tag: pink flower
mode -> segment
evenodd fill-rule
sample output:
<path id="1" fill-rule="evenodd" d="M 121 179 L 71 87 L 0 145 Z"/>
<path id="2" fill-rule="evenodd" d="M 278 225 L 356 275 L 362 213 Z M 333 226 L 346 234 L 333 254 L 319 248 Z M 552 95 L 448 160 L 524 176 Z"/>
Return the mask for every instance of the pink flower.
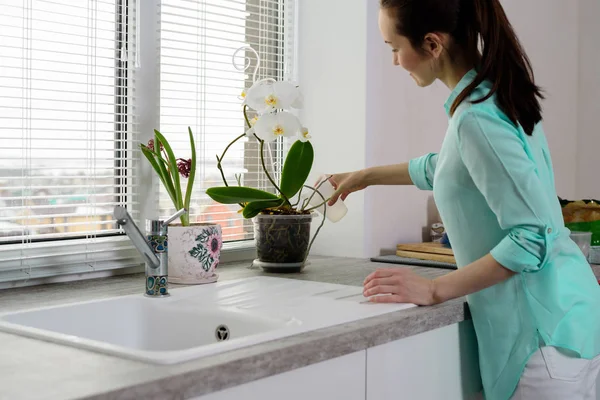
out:
<path id="1" fill-rule="evenodd" d="M 207 241 L 206 244 L 209 256 L 214 259 L 217 260 L 219 259 L 220 250 L 222 245 L 222 240 L 220 235 L 215 233 L 209 236 Z"/>
<path id="2" fill-rule="evenodd" d="M 154 151 L 155 147 L 154 146 L 154 139 L 150 139 L 148 142 L 147 147 L 152 151 Z M 162 151 L 164 148 L 163 144 L 161 142 L 161 146 L 160 150 Z"/>
<path id="3" fill-rule="evenodd" d="M 180 158 L 177 161 L 177 166 L 180 173 L 183 177 L 188 178 L 189 178 L 191 168 L 191 164 L 192 160 L 190 159 L 187 160 Z"/>

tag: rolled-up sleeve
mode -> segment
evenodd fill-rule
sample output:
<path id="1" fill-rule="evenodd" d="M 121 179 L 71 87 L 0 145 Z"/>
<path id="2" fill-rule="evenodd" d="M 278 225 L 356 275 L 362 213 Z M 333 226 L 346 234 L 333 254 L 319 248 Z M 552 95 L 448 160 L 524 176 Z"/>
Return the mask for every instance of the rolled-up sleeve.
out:
<path id="1" fill-rule="evenodd" d="M 409 161 L 409 174 L 415 186 L 422 190 L 433 190 L 434 178 L 435 170 L 437 165 L 438 155 L 437 153 L 430 153 L 421 157 L 413 159 Z"/>
<path id="2" fill-rule="evenodd" d="M 474 183 L 496 216 L 500 227 L 508 233 L 490 252 L 493 258 L 503 266 L 517 273 L 539 271 L 544 265 L 553 230 L 551 223 L 551 207 L 543 185 L 537 174 L 534 162 L 528 157 L 523 140 L 519 132 L 511 123 L 474 106 L 460 116 L 458 128 L 458 145 L 461 157 Z"/>

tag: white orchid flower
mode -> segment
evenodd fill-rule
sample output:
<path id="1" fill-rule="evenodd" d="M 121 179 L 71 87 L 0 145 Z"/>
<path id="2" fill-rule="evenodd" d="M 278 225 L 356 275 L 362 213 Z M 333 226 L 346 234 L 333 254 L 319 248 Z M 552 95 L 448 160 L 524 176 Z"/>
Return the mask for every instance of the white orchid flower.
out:
<path id="1" fill-rule="evenodd" d="M 281 81 L 276 82 L 268 81 L 259 81 L 248 90 L 245 97 L 245 104 L 260 113 L 265 113 L 272 112 L 278 109 L 288 109 L 291 107 L 298 108 L 302 107 L 302 96 L 298 88 L 293 83 Z"/>
<path id="2" fill-rule="evenodd" d="M 250 128 L 247 129 L 245 133 L 247 137 L 252 138 L 250 139 L 255 139 L 254 135 L 255 131 L 254 125 L 255 125 L 259 118 L 258 116 L 254 116 L 253 118 L 248 121 L 250 125 Z"/>
<path id="3" fill-rule="evenodd" d="M 288 112 L 283 111 L 281 112 L 264 114 L 260 116 L 254 127 L 255 132 L 258 137 L 266 142 L 270 142 L 280 137 L 294 137 L 300 134 L 302 127 L 300 122 L 296 116 Z"/>
<path id="4" fill-rule="evenodd" d="M 240 94 L 239 96 L 238 94 L 238 99 L 243 101 L 242 105 L 243 104 L 244 104 L 246 100 L 245 101 L 247 94 L 247 92 L 244 88 Z"/>
<path id="5" fill-rule="evenodd" d="M 309 133 L 308 129 L 306 127 L 302 127 L 300 133 L 299 141 L 300 140 L 303 142 L 305 142 L 311 139 L 312 138 Z"/>

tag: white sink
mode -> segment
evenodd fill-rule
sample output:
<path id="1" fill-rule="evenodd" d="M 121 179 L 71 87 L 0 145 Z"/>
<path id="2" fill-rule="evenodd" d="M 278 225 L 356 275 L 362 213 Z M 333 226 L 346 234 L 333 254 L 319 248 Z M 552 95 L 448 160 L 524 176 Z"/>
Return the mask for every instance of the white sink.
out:
<path id="1" fill-rule="evenodd" d="M 151 363 L 172 364 L 312 330 L 335 325 L 414 306 L 413 304 L 376 304 L 366 303 L 360 287 L 347 286 L 269 277 L 257 277 L 171 290 L 171 296 L 166 298 L 148 298 L 140 294 L 36 309 L 0 315 L 0 330 Z"/>

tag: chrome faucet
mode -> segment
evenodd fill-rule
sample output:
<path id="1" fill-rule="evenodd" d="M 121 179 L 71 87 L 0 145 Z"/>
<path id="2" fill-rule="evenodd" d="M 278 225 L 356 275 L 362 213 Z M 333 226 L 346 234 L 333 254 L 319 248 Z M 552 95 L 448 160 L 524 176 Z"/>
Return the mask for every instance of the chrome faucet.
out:
<path id="1" fill-rule="evenodd" d="M 144 259 L 145 263 L 146 286 L 145 295 L 149 297 L 164 297 L 169 296 L 168 287 L 168 225 L 188 210 L 182 209 L 166 220 L 146 220 L 146 237 L 142 234 L 130 215 L 124 207 L 120 206 L 115 206 L 113 214 L 117 221 L 117 223 L 125 232 L 129 237 L 135 247 Z"/>

